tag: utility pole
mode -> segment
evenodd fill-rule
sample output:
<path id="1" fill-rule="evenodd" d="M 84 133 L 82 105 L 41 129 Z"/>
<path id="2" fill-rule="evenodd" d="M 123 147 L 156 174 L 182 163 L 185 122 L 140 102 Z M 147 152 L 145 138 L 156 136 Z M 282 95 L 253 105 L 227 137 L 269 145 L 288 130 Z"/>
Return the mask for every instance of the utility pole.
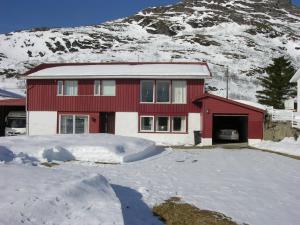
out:
<path id="1" fill-rule="evenodd" d="M 227 65 L 226 67 L 225 73 L 226 83 L 226 97 L 228 100 L 229 94 L 229 70 Z"/>

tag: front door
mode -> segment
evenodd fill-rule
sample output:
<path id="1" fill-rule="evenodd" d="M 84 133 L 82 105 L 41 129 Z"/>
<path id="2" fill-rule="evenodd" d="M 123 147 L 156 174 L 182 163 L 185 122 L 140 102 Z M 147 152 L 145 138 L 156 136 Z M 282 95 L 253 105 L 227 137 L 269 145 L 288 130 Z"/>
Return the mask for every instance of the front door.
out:
<path id="1" fill-rule="evenodd" d="M 115 113 L 113 112 L 101 112 L 100 115 L 100 133 L 107 133 L 114 134 L 115 132 Z"/>

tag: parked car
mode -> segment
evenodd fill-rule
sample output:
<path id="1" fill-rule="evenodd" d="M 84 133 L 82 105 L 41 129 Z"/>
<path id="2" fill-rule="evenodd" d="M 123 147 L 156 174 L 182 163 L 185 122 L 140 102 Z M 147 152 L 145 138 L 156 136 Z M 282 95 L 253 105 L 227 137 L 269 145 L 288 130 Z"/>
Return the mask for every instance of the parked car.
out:
<path id="1" fill-rule="evenodd" d="M 9 136 L 24 135 L 26 134 L 26 112 L 24 111 L 10 111 L 5 119 L 5 136 Z"/>
<path id="2" fill-rule="evenodd" d="M 238 141 L 239 139 L 239 134 L 237 130 L 233 129 L 220 129 L 217 134 L 217 138 L 221 140 L 229 140 Z"/>

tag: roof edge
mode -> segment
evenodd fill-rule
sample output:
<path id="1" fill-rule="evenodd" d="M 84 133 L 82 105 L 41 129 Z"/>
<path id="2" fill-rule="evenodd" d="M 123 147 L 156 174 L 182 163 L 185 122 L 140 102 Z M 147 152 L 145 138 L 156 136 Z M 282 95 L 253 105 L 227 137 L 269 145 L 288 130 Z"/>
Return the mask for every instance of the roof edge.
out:
<path id="1" fill-rule="evenodd" d="M 117 62 L 83 62 L 78 63 L 74 62 L 66 63 L 44 63 L 37 66 L 29 70 L 22 75 L 25 75 L 26 76 L 39 71 L 45 69 L 56 67 L 65 66 L 73 66 L 92 65 L 134 65 L 153 64 L 175 64 L 200 65 L 206 65 L 207 68 L 210 74 L 209 76 L 212 77 L 212 74 L 209 67 L 208 68 L 208 64 L 206 61 L 198 62 L 148 62 L 150 61 L 144 62 L 136 62 L 132 61 L 126 62 L 119 62 L 115 61 Z"/>
<path id="2" fill-rule="evenodd" d="M 204 94 L 204 95 L 199 98 L 195 99 L 194 102 L 196 102 L 205 98 L 212 98 L 223 101 L 236 105 L 242 107 L 246 108 L 263 113 L 266 113 L 266 110 L 265 110 L 252 106 L 242 103 L 229 99 L 219 96 L 207 93 Z"/>

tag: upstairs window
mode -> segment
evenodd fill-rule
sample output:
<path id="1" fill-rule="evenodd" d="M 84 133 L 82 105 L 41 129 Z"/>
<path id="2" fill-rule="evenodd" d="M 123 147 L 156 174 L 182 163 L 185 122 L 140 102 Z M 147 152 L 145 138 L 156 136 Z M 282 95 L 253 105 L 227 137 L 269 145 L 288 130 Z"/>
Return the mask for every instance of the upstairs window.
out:
<path id="1" fill-rule="evenodd" d="M 95 80 L 94 85 L 94 95 L 99 96 L 115 96 L 116 94 L 116 84 L 115 80 L 105 80 L 99 81 L 101 80 Z"/>
<path id="2" fill-rule="evenodd" d="M 170 102 L 170 81 L 166 80 L 158 80 L 156 83 L 156 101 L 159 103 L 166 103 Z"/>
<path id="3" fill-rule="evenodd" d="M 67 80 L 65 81 L 58 81 L 57 84 L 57 95 L 62 96 L 77 96 L 78 94 L 78 81 L 74 80 Z"/>
<path id="4" fill-rule="evenodd" d="M 101 84 L 100 80 L 95 80 L 94 85 L 94 95 L 99 96 L 101 95 Z"/>
<path id="5" fill-rule="evenodd" d="M 102 95 L 105 96 L 115 96 L 115 80 L 103 80 L 102 83 L 102 87 L 103 87 L 102 91 Z"/>
<path id="6" fill-rule="evenodd" d="M 141 98 L 141 102 L 146 103 L 152 103 L 154 99 L 154 91 L 153 93 L 154 85 L 154 81 L 152 80 L 142 80 L 140 86 L 141 84 L 141 92 L 140 94 Z"/>
<path id="7" fill-rule="evenodd" d="M 187 98 L 186 81 L 172 81 L 172 103 L 183 104 L 187 102 L 186 100 Z"/>

